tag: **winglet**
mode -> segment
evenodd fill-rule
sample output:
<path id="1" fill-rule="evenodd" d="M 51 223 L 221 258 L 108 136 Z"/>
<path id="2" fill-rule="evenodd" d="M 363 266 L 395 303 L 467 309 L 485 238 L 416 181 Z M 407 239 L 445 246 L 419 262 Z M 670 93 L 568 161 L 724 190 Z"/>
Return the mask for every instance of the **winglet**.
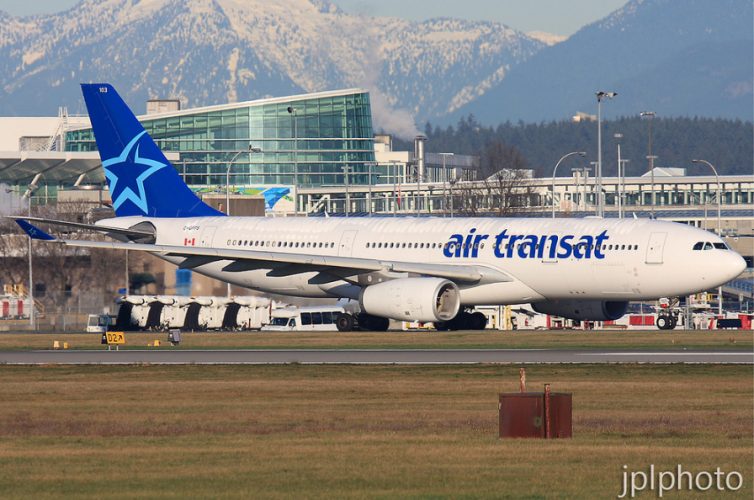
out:
<path id="1" fill-rule="evenodd" d="M 23 219 L 15 219 L 15 221 L 27 234 L 30 238 L 35 239 L 49 241 L 55 240 L 55 238 L 42 230 Z"/>

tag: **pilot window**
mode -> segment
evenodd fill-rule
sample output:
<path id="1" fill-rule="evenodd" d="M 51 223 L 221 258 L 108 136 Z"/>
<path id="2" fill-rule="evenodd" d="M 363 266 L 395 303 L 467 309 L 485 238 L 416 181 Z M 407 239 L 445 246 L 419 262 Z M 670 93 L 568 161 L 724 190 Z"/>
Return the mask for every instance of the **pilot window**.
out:
<path id="1" fill-rule="evenodd" d="M 720 242 L 716 242 L 712 245 L 714 245 L 714 248 L 718 249 L 727 250 L 728 248 L 725 243 Z"/>

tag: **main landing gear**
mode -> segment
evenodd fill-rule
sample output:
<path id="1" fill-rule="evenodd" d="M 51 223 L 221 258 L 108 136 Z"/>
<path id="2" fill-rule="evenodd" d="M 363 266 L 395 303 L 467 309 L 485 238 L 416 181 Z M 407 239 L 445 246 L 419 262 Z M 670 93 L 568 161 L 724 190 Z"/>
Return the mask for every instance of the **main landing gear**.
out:
<path id="1" fill-rule="evenodd" d="M 482 313 L 477 311 L 472 313 L 467 311 L 461 311 L 451 321 L 437 323 L 435 326 L 438 331 L 461 330 L 484 330 L 487 323 L 487 317 Z"/>
<path id="2" fill-rule="evenodd" d="M 383 332 L 388 330 L 389 324 L 389 319 L 370 315 L 365 313 L 361 313 L 355 316 L 347 313 L 340 313 L 336 319 L 336 325 L 339 331 L 343 332 L 347 332 L 356 330 L 375 331 Z"/>
<path id="3" fill-rule="evenodd" d="M 375 316 L 364 313 L 356 315 L 345 313 L 340 313 L 336 319 L 336 325 L 339 332 L 347 332 L 359 330 L 384 332 L 388 330 L 389 324 L 389 319 Z M 485 330 L 487 323 L 487 317 L 481 312 L 476 312 L 460 311 L 452 320 L 445 322 L 439 322 L 435 324 L 435 328 L 439 331 L 464 330 Z"/>

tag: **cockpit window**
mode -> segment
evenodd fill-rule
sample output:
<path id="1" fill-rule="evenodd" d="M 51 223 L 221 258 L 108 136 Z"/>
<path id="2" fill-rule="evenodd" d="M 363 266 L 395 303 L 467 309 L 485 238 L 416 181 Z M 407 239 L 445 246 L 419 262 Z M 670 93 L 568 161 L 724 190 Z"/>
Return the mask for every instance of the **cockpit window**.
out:
<path id="1" fill-rule="evenodd" d="M 709 242 L 705 242 L 704 249 L 705 250 L 709 250 L 713 249 L 713 245 Z"/>
<path id="2" fill-rule="evenodd" d="M 694 244 L 693 249 L 693 250 L 697 251 L 702 249 L 704 245 L 704 242 L 698 242 Z"/>
<path id="3" fill-rule="evenodd" d="M 714 244 L 714 248 L 718 249 L 727 250 L 728 248 L 726 244 L 722 242 L 715 242 Z"/>

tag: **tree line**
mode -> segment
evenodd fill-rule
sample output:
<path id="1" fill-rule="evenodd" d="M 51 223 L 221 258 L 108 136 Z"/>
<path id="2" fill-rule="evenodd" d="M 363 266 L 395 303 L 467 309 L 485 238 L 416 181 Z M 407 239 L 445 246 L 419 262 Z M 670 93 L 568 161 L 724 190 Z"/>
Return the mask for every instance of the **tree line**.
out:
<path id="1" fill-rule="evenodd" d="M 628 159 L 627 176 L 638 176 L 648 171 L 649 133 L 651 126 L 652 144 L 652 155 L 656 155 L 655 166 L 687 168 L 687 175 L 705 175 L 709 173 L 705 166 L 691 164 L 691 159 L 703 159 L 712 163 L 721 175 L 751 175 L 754 163 L 753 124 L 749 121 L 692 117 L 656 118 L 650 119 L 637 116 L 602 121 L 603 172 L 607 176 L 617 175 L 617 145 L 620 140 L 622 159 Z M 531 168 L 540 176 L 551 176 L 553 167 L 560 157 L 571 151 L 586 151 L 586 161 L 597 161 L 597 123 L 590 121 L 573 122 L 565 121 L 535 123 L 507 122 L 494 126 L 483 126 L 471 115 L 460 119 L 457 124 L 444 127 L 426 123 L 424 132 L 428 139 L 426 146 L 428 152 L 447 152 L 480 156 L 481 175 L 489 175 L 502 168 Z M 413 142 L 395 139 L 395 149 L 413 149 Z M 563 164 L 557 173 L 562 176 L 571 175 L 570 168 Z"/>

